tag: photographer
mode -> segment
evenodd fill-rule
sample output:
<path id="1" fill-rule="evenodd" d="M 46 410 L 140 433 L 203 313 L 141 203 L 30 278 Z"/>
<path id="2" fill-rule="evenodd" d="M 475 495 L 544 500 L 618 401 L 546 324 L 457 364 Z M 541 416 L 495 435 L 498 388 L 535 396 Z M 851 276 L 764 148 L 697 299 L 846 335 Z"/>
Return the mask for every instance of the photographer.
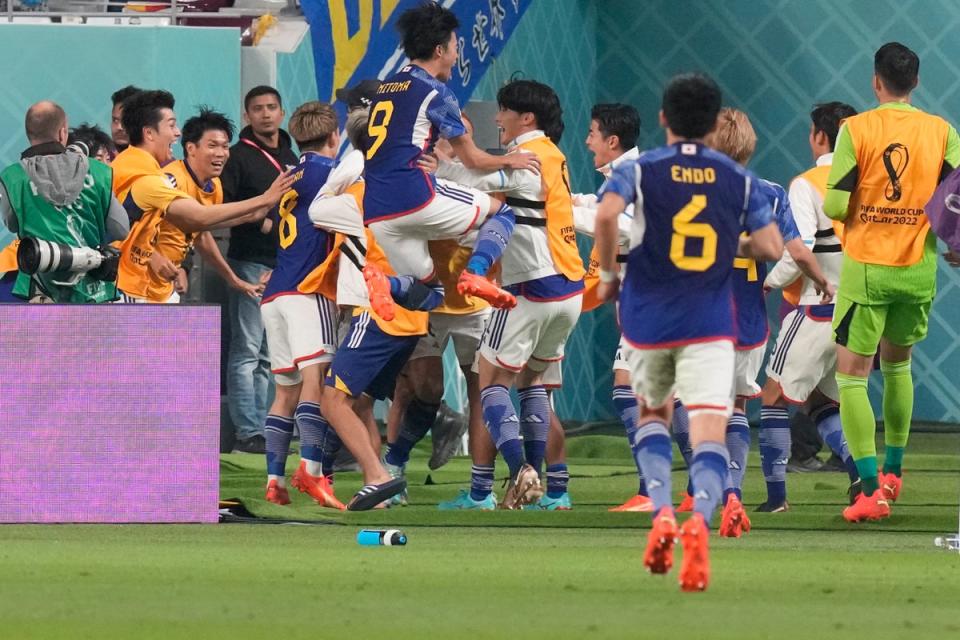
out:
<path id="1" fill-rule="evenodd" d="M 31 146 L 21 154 L 21 160 L 0 172 L 0 218 L 11 232 L 16 233 L 21 241 L 19 255 L 22 265 L 12 293 L 31 302 L 108 302 L 116 297 L 115 279 L 116 258 L 106 246 L 111 241 L 123 239 L 129 231 L 128 216 L 111 192 L 112 177 L 110 169 L 101 162 L 88 159 L 82 147 L 64 147 L 68 139 L 67 117 L 61 106 L 49 101 L 42 101 L 30 107 L 25 118 L 26 134 Z"/>

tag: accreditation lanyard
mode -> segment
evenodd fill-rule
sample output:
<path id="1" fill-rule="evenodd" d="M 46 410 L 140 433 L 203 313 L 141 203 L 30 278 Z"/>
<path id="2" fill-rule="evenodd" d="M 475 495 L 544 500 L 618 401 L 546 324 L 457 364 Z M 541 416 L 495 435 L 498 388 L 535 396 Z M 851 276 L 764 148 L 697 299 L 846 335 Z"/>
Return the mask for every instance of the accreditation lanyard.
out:
<path id="1" fill-rule="evenodd" d="M 278 173 L 282 174 L 284 170 L 278 161 L 264 149 L 249 139 L 242 138 L 241 141 L 246 144 L 260 151 L 267 160 L 277 169 Z"/>

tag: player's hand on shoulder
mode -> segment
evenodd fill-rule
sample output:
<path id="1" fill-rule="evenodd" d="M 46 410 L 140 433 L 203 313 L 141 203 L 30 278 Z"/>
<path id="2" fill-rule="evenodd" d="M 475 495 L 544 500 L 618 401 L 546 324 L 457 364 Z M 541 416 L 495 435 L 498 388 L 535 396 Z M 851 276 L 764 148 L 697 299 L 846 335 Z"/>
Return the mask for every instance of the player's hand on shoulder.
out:
<path id="1" fill-rule="evenodd" d="M 284 195 L 290 188 L 294 181 L 294 173 L 293 169 L 288 169 L 279 175 L 274 181 L 264 194 L 264 196 L 271 206 L 278 204 Z"/>
<path id="2" fill-rule="evenodd" d="M 944 257 L 950 266 L 956 268 L 960 267 L 960 251 L 948 250 L 944 255 Z"/>
<path id="3" fill-rule="evenodd" d="M 507 154 L 502 157 L 505 163 L 505 168 L 518 169 L 527 169 L 539 175 L 541 168 L 541 164 L 538 157 L 534 154 L 524 151 L 515 151 Z"/>
<path id="4" fill-rule="evenodd" d="M 261 227 L 260 229 L 261 233 L 265 235 L 269 235 L 273 227 L 274 223 L 272 217 L 266 216 L 261 223 Z M 269 208 L 264 211 L 269 212 Z"/>

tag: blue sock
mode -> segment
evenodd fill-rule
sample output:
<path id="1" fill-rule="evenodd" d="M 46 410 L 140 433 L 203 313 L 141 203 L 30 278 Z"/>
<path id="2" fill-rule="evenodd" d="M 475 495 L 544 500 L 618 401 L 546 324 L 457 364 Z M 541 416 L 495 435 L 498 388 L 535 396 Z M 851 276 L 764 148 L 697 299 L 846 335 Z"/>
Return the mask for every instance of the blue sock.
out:
<path id="1" fill-rule="evenodd" d="M 612 395 L 613 403 L 625 428 L 628 443 L 632 443 L 637 427 L 637 421 L 639 417 L 639 406 L 635 394 L 629 385 L 614 385 Z M 646 485 L 642 473 L 638 464 L 637 468 L 639 480 L 639 488 L 638 495 L 647 495 Z"/>
<path id="2" fill-rule="evenodd" d="M 515 477 L 525 462 L 523 449 L 520 438 L 519 423 L 508 389 L 501 385 L 492 385 L 482 390 L 481 399 L 484 421 L 497 448 L 508 465 L 511 478 Z"/>
<path id="3" fill-rule="evenodd" d="M 569 474 L 568 469 L 566 464 L 555 464 L 546 466 L 547 496 L 550 498 L 558 498 L 568 491 Z"/>
<path id="4" fill-rule="evenodd" d="M 541 385 L 535 385 L 517 391 L 520 399 L 520 427 L 522 435 L 526 461 L 539 473 L 541 469 L 545 452 L 550 420 L 550 403 L 545 387 Z"/>
<path id="5" fill-rule="evenodd" d="M 515 215 L 512 209 L 504 203 L 498 211 L 487 219 L 480 228 L 473 252 L 468 262 L 466 270 L 477 275 L 486 276 L 491 266 L 500 258 L 512 235 L 515 225 Z"/>
<path id="6" fill-rule="evenodd" d="M 445 292 L 442 284 L 438 282 L 424 283 L 407 274 L 400 276 L 388 276 L 391 292 L 391 296 L 397 304 L 407 309 L 417 311 L 430 311 L 443 303 Z"/>
<path id="7" fill-rule="evenodd" d="M 300 451 L 301 459 L 321 465 L 323 455 L 323 442 L 330 425 L 321 414 L 319 405 L 312 402 L 301 402 L 296 406 L 295 421 L 300 432 L 301 444 Z"/>
<path id="8" fill-rule="evenodd" d="M 427 404 L 414 397 L 409 403 L 403 416 L 401 426 L 396 441 L 389 443 L 385 458 L 387 463 L 397 466 L 404 466 L 409 459 L 410 452 L 415 445 L 420 442 L 435 422 L 440 404 Z"/>
<path id="9" fill-rule="evenodd" d="M 286 417 L 270 414 L 266 419 L 264 428 L 266 448 L 267 474 L 281 476 L 285 476 L 285 465 L 294 428 L 294 419 Z"/>
<path id="10" fill-rule="evenodd" d="M 694 450 L 690 469 L 694 491 L 694 511 L 701 514 L 708 526 L 715 510 L 724 494 L 724 481 L 727 474 L 730 461 L 726 446 L 719 442 L 703 442 Z"/>
<path id="11" fill-rule="evenodd" d="M 688 495 L 693 495 L 692 483 L 689 477 L 689 472 L 692 456 L 692 449 L 690 445 L 689 428 L 689 416 L 686 408 L 679 399 L 675 399 L 672 423 L 672 428 L 673 436 L 683 458 L 688 471 L 688 481 L 686 490 Z"/>
<path id="12" fill-rule="evenodd" d="M 473 465 L 471 471 L 471 482 L 470 497 L 474 500 L 479 502 L 484 500 L 492 493 L 495 469 L 493 465 Z"/>
<path id="13" fill-rule="evenodd" d="M 785 408 L 770 406 L 763 406 L 761 413 L 761 428 L 759 436 L 759 440 L 762 468 L 767 485 L 768 503 L 774 505 L 782 504 L 786 499 L 786 467 L 790 453 L 791 439 L 789 411 Z"/>
<path id="14" fill-rule="evenodd" d="M 728 422 L 726 433 L 726 446 L 729 457 L 729 481 L 728 491 L 734 493 L 738 499 L 742 499 L 742 486 L 745 473 L 751 438 L 749 424 L 745 415 L 738 412 L 734 412 Z"/>
<path id="15" fill-rule="evenodd" d="M 333 427 L 329 426 L 325 434 L 322 446 L 322 458 L 321 465 L 323 475 L 327 477 L 332 484 L 334 480 L 334 463 L 342 447 L 342 442 Z"/>
<path id="16" fill-rule="evenodd" d="M 672 443 L 666 425 L 658 422 L 648 422 L 637 429 L 632 446 L 633 453 L 638 465 L 642 469 L 642 473 L 647 482 L 647 488 L 654 505 L 654 512 L 658 512 L 663 506 L 672 507 L 671 487 Z"/>
<path id="17" fill-rule="evenodd" d="M 811 417 L 815 422 L 820 437 L 837 456 L 841 458 L 848 473 L 849 478 L 852 483 L 859 479 L 859 473 L 849 451 L 847 443 L 842 430 L 841 419 L 838 405 L 830 403 L 823 406 L 812 412 Z"/>

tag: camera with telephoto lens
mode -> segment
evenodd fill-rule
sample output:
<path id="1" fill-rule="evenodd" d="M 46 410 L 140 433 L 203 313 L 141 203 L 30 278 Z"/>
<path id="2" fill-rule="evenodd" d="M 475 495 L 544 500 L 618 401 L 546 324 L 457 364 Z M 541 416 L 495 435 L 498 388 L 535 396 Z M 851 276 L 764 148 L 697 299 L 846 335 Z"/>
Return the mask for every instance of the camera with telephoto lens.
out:
<path id="1" fill-rule="evenodd" d="M 73 273 L 78 277 L 84 273 L 97 280 L 111 282 L 116 281 L 120 255 L 120 251 L 106 244 L 96 247 L 77 247 L 36 238 L 22 238 L 17 253 L 17 264 L 20 271 L 30 275 L 38 273 L 63 272 Z"/>

